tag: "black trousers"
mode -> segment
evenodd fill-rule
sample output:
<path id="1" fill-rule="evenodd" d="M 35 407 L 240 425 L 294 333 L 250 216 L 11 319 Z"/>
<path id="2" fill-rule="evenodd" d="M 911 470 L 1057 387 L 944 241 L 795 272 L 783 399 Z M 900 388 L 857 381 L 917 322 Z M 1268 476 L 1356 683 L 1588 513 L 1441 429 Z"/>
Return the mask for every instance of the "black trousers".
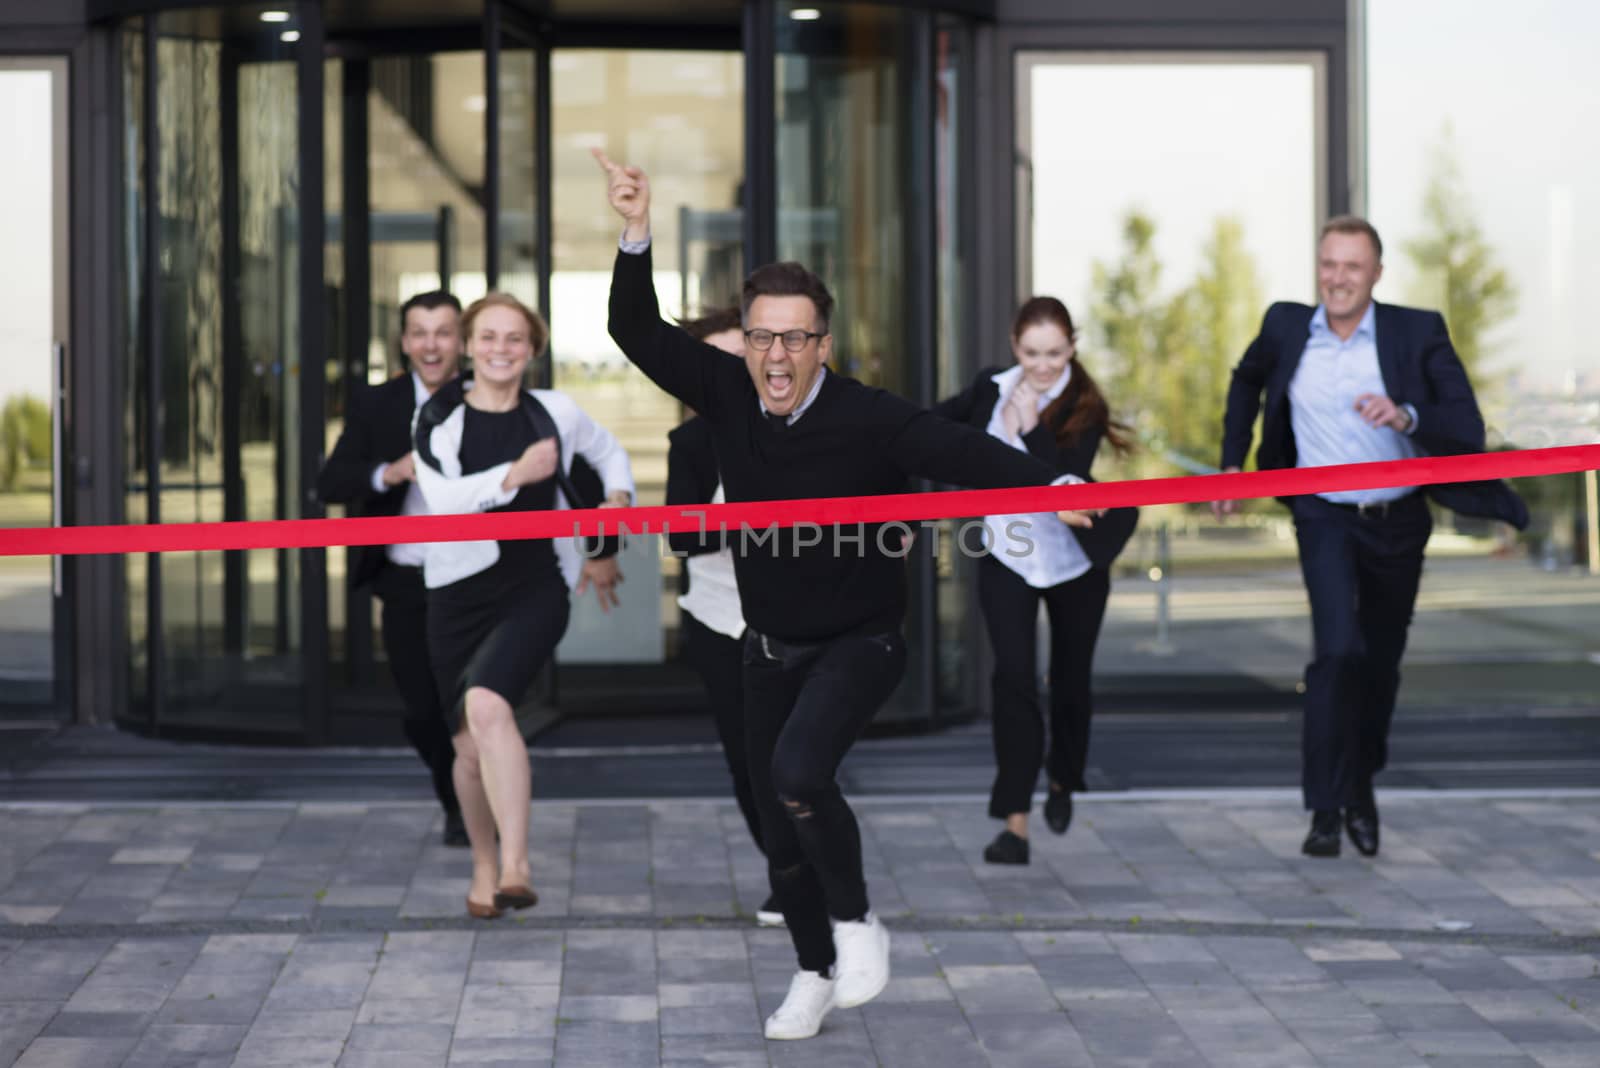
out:
<path id="1" fill-rule="evenodd" d="M 1373 776 L 1386 765 L 1388 735 L 1400 681 L 1399 668 L 1422 574 L 1424 550 L 1431 530 L 1431 516 L 1420 493 L 1393 503 L 1386 514 L 1363 515 L 1313 496 L 1294 498 L 1292 504 L 1302 572 L 1311 605 L 1314 656 L 1305 673 L 1306 688 L 1302 737 L 1302 790 L 1306 809 L 1327 810 L 1371 803 Z"/>
<path id="2" fill-rule="evenodd" d="M 989 804 L 989 816 L 999 819 L 1030 811 L 1040 766 L 1047 767 L 1050 780 L 1069 791 L 1086 790 L 1084 778 L 1092 712 L 1091 665 L 1109 594 L 1109 572 L 1096 567 L 1075 579 L 1044 589 L 1033 588 L 1014 572 L 989 556 L 979 563 L 978 595 L 996 662 L 992 679 L 993 731 L 996 773 Z M 1036 623 L 1039 600 L 1044 600 L 1050 627 L 1049 708 L 1049 749 L 1046 755 L 1045 729 L 1037 691 Z"/>
<path id="3" fill-rule="evenodd" d="M 406 737 L 429 771 L 435 795 L 448 814 L 460 812 L 452 776 L 455 753 L 430 660 L 426 631 L 426 593 L 420 569 L 385 563 L 374 583 L 374 594 L 380 598 L 382 638 L 391 672 L 405 707 L 403 726 Z"/>
<path id="4" fill-rule="evenodd" d="M 752 791 L 746 742 L 744 716 L 742 641 L 710 629 L 687 612 L 681 614 L 687 658 L 700 676 L 705 687 L 715 726 L 732 781 L 735 798 L 757 847 L 762 848 L 763 839 L 759 814 Z"/>
<path id="5" fill-rule="evenodd" d="M 747 630 L 744 645 L 746 735 L 753 792 L 760 815 L 772 889 L 782 911 L 802 969 L 822 972 L 832 966 L 835 956 L 830 919 L 859 920 L 868 910 L 859 827 L 835 780 L 839 763 L 871 718 L 897 686 L 906 665 L 904 638 L 897 632 L 847 636 L 814 645 L 789 646 Z"/>

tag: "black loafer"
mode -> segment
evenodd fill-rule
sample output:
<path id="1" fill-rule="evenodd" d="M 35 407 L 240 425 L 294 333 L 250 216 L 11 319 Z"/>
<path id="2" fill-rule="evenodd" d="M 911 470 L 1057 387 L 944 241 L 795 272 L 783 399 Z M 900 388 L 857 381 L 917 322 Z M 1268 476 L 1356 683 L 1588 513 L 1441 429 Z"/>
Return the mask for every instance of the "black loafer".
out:
<path id="1" fill-rule="evenodd" d="M 1027 840 L 1007 830 L 1002 830 L 999 834 L 984 850 L 984 858 L 986 862 L 993 864 L 1027 865 L 1030 860 L 1030 846 Z"/>
<path id="2" fill-rule="evenodd" d="M 1379 819 L 1375 804 L 1368 808 L 1345 808 L 1344 813 L 1344 826 L 1353 845 L 1363 856 L 1372 857 L 1379 852 Z"/>
<path id="3" fill-rule="evenodd" d="M 1341 851 L 1341 837 L 1338 810 L 1314 811 L 1310 830 L 1302 846 L 1302 851 L 1305 855 L 1315 857 L 1338 857 Z"/>
<path id="4" fill-rule="evenodd" d="M 1064 835 L 1070 827 L 1073 813 L 1072 797 L 1070 792 L 1065 790 L 1053 791 L 1048 796 L 1044 806 L 1045 821 L 1050 830 L 1057 835 Z"/>

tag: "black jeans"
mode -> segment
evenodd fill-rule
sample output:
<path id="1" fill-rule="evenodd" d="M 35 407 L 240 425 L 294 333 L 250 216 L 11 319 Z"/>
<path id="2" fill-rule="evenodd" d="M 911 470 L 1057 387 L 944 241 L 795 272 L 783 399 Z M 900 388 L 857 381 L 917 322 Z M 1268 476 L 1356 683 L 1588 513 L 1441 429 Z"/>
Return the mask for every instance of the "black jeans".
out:
<path id="1" fill-rule="evenodd" d="M 802 970 L 825 971 L 835 959 L 830 919 L 858 920 L 868 911 L 859 827 L 834 778 L 839 764 L 864 727 L 897 686 L 906 665 L 904 638 L 897 632 L 847 636 L 804 646 L 787 645 L 748 631 L 744 643 L 744 677 L 747 741 L 752 785 L 760 814 L 772 889 L 783 912 Z"/>
<path id="2" fill-rule="evenodd" d="M 1092 660 L 1109 593 L 1109 571 L 1095 568 L 1074 579 L 1046 589 L 1037 589 L 990 556 L 979 562 L 978 596 L 996 661 L 992 679 L 993 731 L 996 772 L 989 805 L 989 816 L 999 819 L 1030 811 L 1040 766 L 1047 767 L 1050 780 L 1068 791 L 1082 791 L 1092 713 Z M 1040 599 L 1045 603 L 1050 629 L 1049 702 L 1049 750 L 1046 758 L 1044 725 L 1037 690 L 1036 621 Z"/>
<path id="3" fill-rule="evenodd" d="M 1431 529 L 1431 516 L 1420 493 L 1390 504 L 1387 514 L 1363 516 L 1313 496 L 1294 498 L 1292 504 L 1301 565 L 1312 613 L 1314 656 L 1305 673 L 1306 690 L 1302 734 L 1302 783 L 1304 806 L 1311 810 L 1329 810 L 1371 803 L 1373 776 L 1386 765 L 1388 736 L 1400 680 L 1399 669 L 1422 572 L 1424 551 Z"/>
<path id="4" fill-rule="evenodd" d="M 763 839 L 759 814 L 752 792 L 746 742 L 744 717 L 742 641 L 708 628 L 685 610 L 681 616 L 687 658 L 700 676 L 705 687 L 719 739 L 732 781 L 735 798 L 758 849 L 762 848 Z"/>
<path id="5" fill-rule="evenodd" d="M 453 782 L 454 746 L 442 708 L 428 650 L 426 631 L 426 593 L 420 569 L 385 563 L 374 583 L 374 593 L 380 598 L 382 638 L 391 671 L 406 711 L 403 726 L 406 737 L 427 767 L 436 796 L 447 813 L 460 812 Z"/>

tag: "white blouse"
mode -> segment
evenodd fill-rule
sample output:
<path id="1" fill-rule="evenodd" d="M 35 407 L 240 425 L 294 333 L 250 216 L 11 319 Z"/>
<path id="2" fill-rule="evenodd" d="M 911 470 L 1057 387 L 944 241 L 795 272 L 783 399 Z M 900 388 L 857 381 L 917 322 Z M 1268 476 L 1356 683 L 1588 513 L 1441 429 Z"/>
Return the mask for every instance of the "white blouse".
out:
<path id="1" fill-rule="evenodd" d="M 511 465 L 509 461 L 470 475 L 462 475 L 459 454 L 467 404 L 463 402 L 430 433 L 430 444 L 441 470 L 435 470 L 413 452 L 416 480 L 431 514 L 455 514 L 483 512 L 511 503 L 519 490 L 501 488 Z M 628 455 L 611 433 L 588 416 L 570 397 L 557 391 L 537 389 L 529 391 L 545 406 L 558 430 L 562 446 L 560 462 L 569 473 L 574 454 L 582 454 L 599 475 L 607 495 L 622 489 L 632 498 L 634 486 Z M 423 567 L 425 587 L 443 587 L 489 568 L 500 558 L 497 540 L 427 543 Z M 575 585 L 582 567 L 582 553 L 574 537 L 552 538 L 561 573 L 570 591 Z M 573 507 L 558 487 L 555 494 L 556 509 Z"/>
<path id="2" fill-rule="evenodd" d="M 1033 588 L 1044 589 L 1075 579 L 1089 571 L 1092 565 L 1069 527 L 1053 512 L 984 516 L 985 540 L 993 559 L 1010 569 Z M 1003 419 L 1004 410 L 1023 373 L 1020 364 L 992 376 L 998 387 L 998 397 L 986 429 L 990 435 L 1021 451 L 1027 450 L 1019 435 L 1008 432 Z M 1061 394 L 1070 380 L 1073 365 L 1070 361 L 1050 389 L 1036 399 L 1040 413 Z"/>

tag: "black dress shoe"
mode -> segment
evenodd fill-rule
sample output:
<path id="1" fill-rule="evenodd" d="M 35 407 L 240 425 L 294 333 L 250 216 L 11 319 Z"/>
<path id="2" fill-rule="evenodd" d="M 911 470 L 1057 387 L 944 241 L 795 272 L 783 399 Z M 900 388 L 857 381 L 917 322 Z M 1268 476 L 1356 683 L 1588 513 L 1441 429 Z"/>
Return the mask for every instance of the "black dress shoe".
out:
<path id="1" fill-rule="evenodd" d="M 1002 830 L 999 834 L 984 850 L 984 858 L 988 863 L 997 864 L 1028 865 L 1030 858 L 1030 848 L 1028 840 L 1019 836 L 1008 830 Z"/>
<path id="2" fill-rule="evenodd" d="M 1071 793 L 1066 790 L 1053 790 L 1048 794 L 1044 809 L 1045 821 L 1050 830 L 1057 835 L 1065 834 L 1071 824 L 1073 809 Z"/>
<path id="3" fill-rule="evenodd" d="M 469 847 L 470 844 L 462 816 L 459 812 L 446 812 L 442 840 L 443 844 L 448 847 Z"/>
<path id="4" fill-rule="evenodd" d="M 1302 851 L 1306 856 L 1321 857 L 1338 857 L 1341 851 L 1341 837 L 1339 823 L 1339 814 L 1337 810 L 1318 810 L 1313 813 L 1311 828 L 1302 846 Z"/>
<path id="5" fill-rule="evenodd" d="M 1363 856 L 1372 857 L 1379 852 L 1379 820 L 1376 805 L 1372 803 L 1370 807 L 1352 807 L 1344 809 L 1344 826 L 1353 845 Z"/>

